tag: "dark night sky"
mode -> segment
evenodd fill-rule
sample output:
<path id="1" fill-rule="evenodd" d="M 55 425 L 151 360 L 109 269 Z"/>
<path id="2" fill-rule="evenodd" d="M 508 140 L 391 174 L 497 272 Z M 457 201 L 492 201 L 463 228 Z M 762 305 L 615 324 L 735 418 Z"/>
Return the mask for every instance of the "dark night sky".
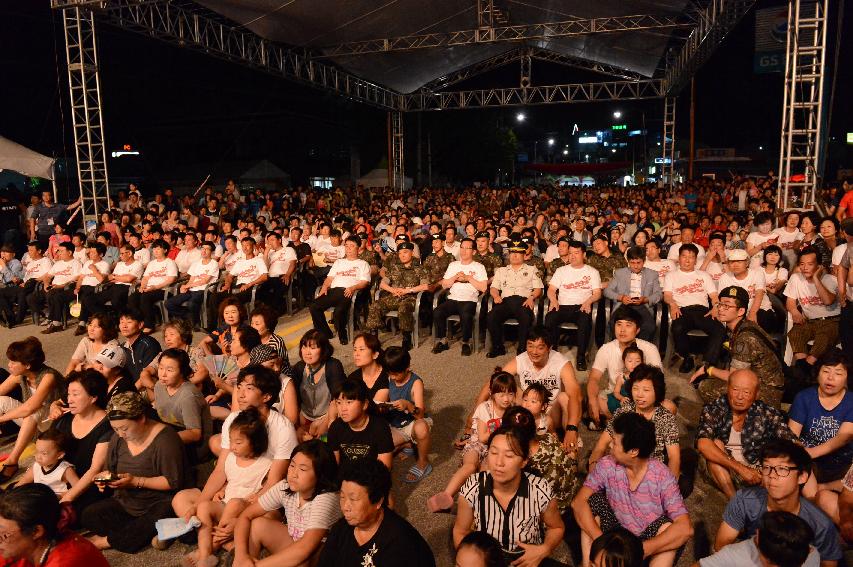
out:
<path id="1" fill-rule="evenodd" d="M 98 29 L 106 136 L 110 150 L 129 143 L 144 151 L 144 174 L 152 178 L 180 163 L 269 158 L 301 180 L 310 175 L 348 172 L 347 149 L 353 144 L 359 147 L 362 173 L 376 166 L 385 153 L 385 113 L 257 72 L 102 25 Z M 48 0 L 5 0 L 0 7 L 0 74 L 1 134 L 46 155 L 73 156 L 61 16 L 50 10 Z M 776 161 L 781 110 L 781 75 L 753 75 L 752 70 L 754 15 L 749 14 L 697 75 L 696 131 L 698 147 L 733 147 L 751 154 L 762 144 L 771 164 Z M 576 122 L 582 130 L 606 129 L 616 108 L 626 113 L 630 128 L 639 128 L 639 116 L 644 112 L 650 132 L 660 130 L 663 104 L 657 100 L 632 103 L 606 103 L 526 108 L 527 122 L 516 130 L 519 139 L 526 143 L 552 132 L 565 137 Z M 831 133 L 843 141 L 844 132 L 853 130 L 847 102 L 853 80 L 852 18 L 846 18 Z M 431 129 L 478 128 L 493 118 L 511 124 L 518 109 L 456 111 L 423 115 L 423 134 Z M 679 96 L 677 138 L 687 140 L 689 93 Z M 415 116 L 407 119 L 407 153 L 415 148 Z M 550 70 L 534 66 L 534 80 L 547 78 Z M 408 157 L 407 174 L 414 171 L 414 158 Z M 565 83 L 584 79 L 564 74 Z"/>

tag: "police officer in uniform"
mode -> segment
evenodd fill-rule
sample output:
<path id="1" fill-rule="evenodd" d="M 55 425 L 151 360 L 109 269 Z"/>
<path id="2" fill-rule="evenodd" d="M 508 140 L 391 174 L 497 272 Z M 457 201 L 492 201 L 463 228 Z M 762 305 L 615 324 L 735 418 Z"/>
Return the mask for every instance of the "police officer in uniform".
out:
<path id="1" fill-rule="evenodd" d="M 428 290 L 429 281 L 424 269 L 416 263 L 413 257 L 414 244 L 407 240 L 397 242 L 397 251 L 398 261 L 392 264 L 380 284 L 380 289 L 388 293 L 370 305 L 366 327 L 369 331 L 375 334 L 382 325 L 386 314 L 390 311 L 397 310 L 399 322 L 403 335 L 402 349 L 409 350 L 412 346 L 412 332 L 414 328 L 414 311 L 417 293 Z"/>
<path id="2" fill-rule="evenodd" d="M 758 324 L 747 319 L 747 311 L 750 300 L 749 293 L 743 288 L 736 286 L 727 286 L 720 291 L 718 307 L 719 319 L 726 327 L 731 360 L 727 369 L 706 365 L 697 370 L 691 378 L 692 385 L 697 386 L 705 404 L 717 399 L 726 392 L 729 375 L 736 370 L 751 369 L 759 378 L 759 399 L 779 410 L 780 409 L 785 383 L 785 378 L 781 361 L 774 342 Z"/>
<path id="3" fill-rule="evenodd" d="M 525 353 L 528 333 L 535 318 L 535 307 L 537 299 L 542 295 L 544 284 L 534 268 L 524 263 L 524 256 L 528 248 L 521 240 L 510 242 L 509 251 L 509 265 L 496 270 L 490 288 L 490 293 L 494 303 L 492 310 L 488 314 L 488 330 L 492 340 L 492 346 L 486 357 L 492 358 L 506 354 L 503 342 L 503 325 L 506 320 L 513 318 L 518 321 L 517 354 Z"/>

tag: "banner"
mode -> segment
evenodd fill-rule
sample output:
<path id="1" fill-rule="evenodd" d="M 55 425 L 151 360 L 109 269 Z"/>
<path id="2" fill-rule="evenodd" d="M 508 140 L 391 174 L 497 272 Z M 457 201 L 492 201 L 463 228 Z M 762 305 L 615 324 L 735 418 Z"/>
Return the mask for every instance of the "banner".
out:
<path id="1" fill-rule="evenodd" d="M 756 10 L 755 39 L 754 70 L 755 74 L 784 72 L 788 19 L 788 6 Z"/>

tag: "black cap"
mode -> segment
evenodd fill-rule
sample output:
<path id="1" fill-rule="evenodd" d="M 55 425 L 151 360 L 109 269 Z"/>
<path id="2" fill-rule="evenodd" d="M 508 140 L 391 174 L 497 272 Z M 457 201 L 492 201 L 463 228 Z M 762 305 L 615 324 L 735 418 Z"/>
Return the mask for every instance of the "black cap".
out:
<path id="1" fill-rule="evenodd" d="M 476 233 L 475 238 L 489 238 L 489 233 L 486 231 L 481 231 Z"/>
<path id="2" fill-rule="evenodd" d="M 411 242 L 411 241 L 408 235 L 404 234 L 400 234 L 395 237 L 395 242 L 399 243 L 402 242 Z"/>
<path id="3" fill-rule="evenodd" d="M 430 236 L 432 240 L 436 240 L 445 241 L 445 236 L 443 233 L 439 232 L 440 233 L 434 233 L 430 235 Z"/>
<path id="4" fill-rule="evenodd" d="M 601 232 L 599 232 L 594 238 L 593 240 L 602 240 L 608 243 L 609 243 L 609 239 L 607 235 L 606 235 Z"/>
<path id="5" fill-rule="evenodd" d="M 522 253 L 526 253 L 528 247 L 527 244 L 520 239 L 516 240 L 511 240 L 508 246 L 508 251 L 511 253 L 515 252 Z"/>
<path id="6" fill-rule="evenodd" d="M 721 299 L 725 297 L 736 299 L 739 307 L 744 308 L 748 306 L 750 299 L 749 294 L 746 289 L 738 286 L 729 286 L 722 289 L 719 294 L 719 298 Z"/>
<path id="7" fill-rule="evenodd" d="M 397 251 L 406 250 L 413 250 L 414 248 L 414 244 L 407 240 L 405 241 L 398 241 L 397 247 Z"/>

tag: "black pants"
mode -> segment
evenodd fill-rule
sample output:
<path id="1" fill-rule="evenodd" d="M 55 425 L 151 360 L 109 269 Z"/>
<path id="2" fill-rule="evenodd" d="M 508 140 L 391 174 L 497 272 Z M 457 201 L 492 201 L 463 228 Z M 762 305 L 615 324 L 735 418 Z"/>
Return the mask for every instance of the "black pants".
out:
<path id="1" fill-rule="evenodd" d="M 256 295 L 256 300 L 274 309 L 279 315 L 286 312 L 287 292 L 288 287 L 283 281 L 281 276 L 271 276 L 265 282 L 260 285 Z"/>
<path id="2" fill-rule="evenodd" d="M 125 553 L 134 553 L 149 545 L 156 532 L 155 524 L 157 520 L 171 517 L 175 515 L 169 498 L 153 505 L 141 516 L 135 517 L 128 513 L 116 499 L 108 498 L 90 505 L 83 511 L 81 523 L 84 527 L 101 536 L 106 536 L 111 547 Z"/>
<path id="3" fill-rule="evenodd" d="M 462 329 L 462 338 L 463 342 L 467 342 L 471 339 L 473 332 L 474 317 L 476 312 L 476 301 L 459 301 L 448 299 L 437 307 L 433 312 L 434 322 L 436 329 L 436 338 L 441 339 L 445 338 L 447 329 L 447 320 L 450 315 L 459 315 Z"/>
<path id="4" fill-rule="evenodd" d="M 628 305 L 620 304 L 618 308 L 623 309 L 629 309 L 638 315 L 642 320 L 638 335 L 639 338 L 650 342 L 653 340 L 656 328 L 656 324 L 654 314 L 646 306 Z M 614 331 L 615 325 L 615 321 L 611 318 L 609 329 L 609 335 L 612 339 L 615 335 Z"/>
<path id="5" fill-rule="evenodd" d="M 708 307 L 695 305 L 680 308 L 681 316 L 672 322 L 671 329 L 676 351 L 680 356 L 685 357 L 690 355 L 690 341 L 687 333 L 692 330 L 702 330 L 709 336 L 704 342 L 705 346 L 703 355 L 705 362 L 712 365 L 716 363 L 719 357 L 723 342 L 725 338 L 725 327 L 718 321 L 706 315 L 709 311 Z"/>
<path id="6" fill-rule="evenodd" d="M 547 314 L 545 318 L 545 326 L 551 340 L 552 348 L 557 349 L 559 337 L 560 325 L 566 322 L 574 323 L 578 327 L 577 332 L 577 337 L 578 357 L 585 356 L 588 350 L 592 326 L 592 319 L 591 314 L 581 311 L 581 305 L 562 305 L 556 311 L 552 311 Z"/>
<path id="7" fill-rule="evenodd" d="M 519 296 L 510 296 L 503 299 L 500 304 L 494 304 L 488 315 L 488 329 L 492 342 L 491 351 L 496 352 L 504 351 L 503 338 L 503 327 L 506 320 L 514 318 L 518 321 L 517 353 L 525 352 L 528 332 L 534 320 L 534 312 L 523 305 L 527 298 Z"/>
<path id="8" fill-rule="evenodd" d="M 163 299 L 165 294 L 165 290 L 159 289 L 140 293 L 136 293 L 130 296 L 128 302 L 131 307 L 142 312 L 144 319 L 144 328 L 149 329 L 153 329 L 156 324 L 155 313 L 156 308 L 155 304 Z"/>
<path id="9" fill-rule="evenodd" d="M 81 299 L 85 313 L 88 315 L 107 312 L 107 302 L 111 305 L 110 311 L 113 313 L 115 318 L 128 306 L 128 294 L 131 286 L 126 285 L 114 284 L 101 291 L 90 295 Z"/>
<path id="10" fill-rule="evenodd" d="M 12 286 L 0 289 L 0 311 L 6 316 L 7 320 L 13 321 L 17 323 L 23 322 L 28 297 L 32 295 L 38 283 L 37 279 L 31 279 L 25 282 L 23 286 Z"/>
<path id="11" fill-rule="evenodd" d="M 72 288 L 55 288 L 47 291 L 48 309 L 48 317 L 51 321 L 58 322 L 62 321 L 63 315 L 66 311 L 70 302 L 74 300 L 77 295 Z M 94 286 L 81 286 L 79 293 L 81 302 L 88 296 L 94 293 Z M 80 321 L 85 321 L 88 315 L 81 309 Z"/>
<path id="12" fill-rule="evenodd" d="M 326 320 L 325 314 L 325 310 L 329 308 L 334 308 L 333 315 L 333 319 L 339 339 L 342 343 L 348 341 L 347 332 L 347 323 L 351 302 L 351 298 L 344 295 L 346 288 L 330 288 L 325 295 L 319 297 L 314 300 L 309 307 L 309 311 L 311 315 L 313 323 L 315 329 L 325 334 L 328 338 L 332 338 L 332 332 Z"/>
<path id="13" fill-rule="evenodd" d="M 25 299 L 27 306 L 32 314 L 40 314 L 42 310 L 46 305 L 47 296 L 43 286 L 35 286 L 31 292 L 27 294 Z"/>
<path id="14" fill-rule="evenodd" d="M 660 353 L 665 353 L 668 344 L 669 324 L 669 305 L 663 301 L 658 305 L 660 306 L 661 313 L 658 348 Z"/>
<path id="15" fill-rule="evenodd" d="M 165 304 L 168 314 L 172 317 L 191 320 L 194 323 L 198 323 L 198 320 L 204 297 L 204 291 L 189 291 L 184 293 L 180 293 L 167 299 Z"/>

